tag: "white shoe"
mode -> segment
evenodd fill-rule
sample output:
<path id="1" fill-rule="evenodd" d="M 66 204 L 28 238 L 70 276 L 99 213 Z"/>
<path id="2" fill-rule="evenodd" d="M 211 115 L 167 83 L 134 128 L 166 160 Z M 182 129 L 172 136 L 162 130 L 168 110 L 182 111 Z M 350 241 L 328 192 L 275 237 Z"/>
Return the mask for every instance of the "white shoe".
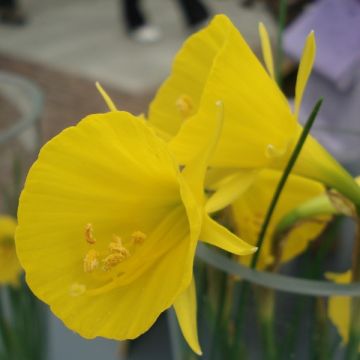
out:
<path id="1" fill-rule="evenodd" d="M 140 43 L 153 43 L 158 41 L 161 37 L 161 32 L 159 28 L 149 25 L 143 25 L 130 32 L 130 37 L 134 40 Z"/>

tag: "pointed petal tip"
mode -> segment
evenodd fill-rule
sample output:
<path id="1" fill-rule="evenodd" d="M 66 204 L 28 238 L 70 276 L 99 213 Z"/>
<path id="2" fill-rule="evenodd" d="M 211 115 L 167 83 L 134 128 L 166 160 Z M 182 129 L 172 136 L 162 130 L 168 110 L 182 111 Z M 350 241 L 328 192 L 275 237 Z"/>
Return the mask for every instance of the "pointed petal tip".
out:
<path id="1" fill-rule="evenodd" d="M 96 87 L 103 99 L 108 107 L 110 111 L 114 112 L 118 111 L 115 105 L 110 97 L 98 81 L 96 81 L 95 84 Z"/>
<path id="2" fill-rule="evenodd" d="M 316 51 L 316 39 L 314 30 L 311 30 L 307 36 L 306 41 L 306 43 L 309 43 Z"/>
<path id="3" fill-rule="evenodd" d="M 237 254 L 238 255 L 242 256 L 243 255 L 251 255 L 255 253 L 258 249 L 258 247 L 254 247 L 250 245 L 249 246 L 249 247 L 244 249 Z"/>

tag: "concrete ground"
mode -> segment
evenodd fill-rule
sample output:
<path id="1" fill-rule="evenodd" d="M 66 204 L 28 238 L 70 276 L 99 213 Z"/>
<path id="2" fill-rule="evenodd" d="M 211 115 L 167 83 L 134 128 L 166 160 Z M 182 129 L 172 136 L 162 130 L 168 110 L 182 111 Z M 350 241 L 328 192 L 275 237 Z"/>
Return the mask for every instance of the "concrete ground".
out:
<path id="1" fill-rule="evenodd" d="M 152 24 L 159 26 L 164 36 L 158 43 L 145 45 L 136 43 L 129 39 L 124 32 L 121 22 L 119 0 L 26 0 L 24 7 L 28 13 L 29 21 L 27 26 L 19 28 L 11 28 L 0 24 L 0 52 L 52 66 L 57 69 L 109 83 L 125 91 L 134 93 L 158 86 L 169 72 L 172 58 L 184 40 L 189 34 L 175 0 L 153 0 L 143 1 Z M 251 9 L 240 8 L 238 0 L 206 0 L 213 13 L 225 13 L 233 20 L 253 48 L 259 48 L 257 25 L 261 20 L 267 25 L 271 34 L 275 32 L 274 23 L 261 4 Z"/>

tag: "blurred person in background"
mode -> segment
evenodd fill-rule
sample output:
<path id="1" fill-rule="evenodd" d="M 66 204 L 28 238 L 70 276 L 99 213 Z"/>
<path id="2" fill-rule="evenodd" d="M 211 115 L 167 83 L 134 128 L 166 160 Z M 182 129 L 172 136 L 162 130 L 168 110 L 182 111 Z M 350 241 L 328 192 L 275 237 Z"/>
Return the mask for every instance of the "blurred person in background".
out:
<path id="1" fill-rule="evenodd" d="M 0 0 L 0 23 L 11 25 L 15 25 L 17 26 L 24 25 L 26 21 L 26 18 L 22 12 L 20 8 L 17 0 Z"/>
<path id="2" fill-rule="evenodd" d="M 122 10 L 126 30 L 130 37 L 139 42 L 153 42 L 159 40 L 161 36 L 161 31 L 155 26 L 149 24 L 147 20 L 146 16 L 142 7 L 142 0 L 121 0 Z M 196 30 L 206 23 L 209 17 L 209 12 L 208 10 L 201 0 L 177 0 L 179 7 L 183 14 L 187 25 L 192 30 Z"/>

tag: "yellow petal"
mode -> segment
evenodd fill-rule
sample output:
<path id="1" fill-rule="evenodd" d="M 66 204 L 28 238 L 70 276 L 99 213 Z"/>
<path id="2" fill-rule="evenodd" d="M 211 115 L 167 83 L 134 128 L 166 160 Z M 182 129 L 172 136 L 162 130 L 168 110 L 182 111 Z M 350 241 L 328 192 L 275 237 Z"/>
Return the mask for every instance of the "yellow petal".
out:
<path id="1" fill-rule="evenodd" d="M 258 249 L 255 247 L 250 245 L 232 233 L 227 229 L 219 224 L 208 216 L 206 215 L 204 218 L 200 239 L 202 241 L 218 247 L 231 253 L 239 255 L 247 255 L 252 254 Z"/>
<path id="2" fill-rule="evenodd" d="M 342 339 L 342 343 L 347 344 L 349 340 L 350 312 L 351 314 L 351 298 L 343 296 L 334 296 L 329 298 L 329 302 L 328 307 L 329 317 L 334 324 L 337 328 Z M 351 278 L 352 274 L 350 270 L 344 273 L 333 273 L 329 272 L 325 274 L 326 278 L 340 284 L 347 284 L 351 282 Z"/>
<path id="3" fill-rule="evenodd" d="M 195 202 L 183 184 L 179 170 L 165 143 L 155 135 L 144 120 L 123 112 L 111 112 L 89 116 L 74 127 L 68 128 L 43 147 L 38 159 L 29 172 L 19 206 L 19 224 L 16 234 L 17 251 L 31 289 L 41 299 L 73 330 L 88 338 L 99 336 L 117 339 L 134 338 L 148 329 L 162 312 L 173 304 L 174 300 L 189 286 L 192 276 L 192 268 L 197 238 L 193 234 L 199 231 L 199 219 L 190 219 L 189 216 L 197 216 L 197 212 L 193 210 Z M 85 266 L 92 271 L 84 271 L 84 260 L 90 249 L 94 249 L 91 266 Z M 140 245 L 133 241 L 133 232 L 141 232 L 146 237 Z M 110 246 L 115 236 L 118 247 Z M 113 254 L 111 249 L 121 250 L 121 254 Z"/>
<path id="4" fill-rule="evenodd" d="M 272 170 L 263 170 L 249 187 L 247 191 L 234 202 L 232 206 L 233 217 L 237 229 L 236 233 L 251 244 L 256 245 L 257 239 L 268 208 L 282 173 Z M 280 219 L 290 211 L 306 201 L 324 192 L 324 188 L 318 183 L 292 174 L 288 179 L 277 205 L 268 229 L 261 252 L 260 259 L 260 268 L 263 268 L 270 264 L 273 259 L 272 248 L 272 237 L 276 226 Z M 316 238 L 325 227 L 326 223 L 316 221 L 302 224 L 289 233 L 283 244 L 281 261 L 284 262 L 289 260 L 301 253 L 312 239 Z M 248 258 L 244 257 L 240 261 L 248 262 Z"/>
<path id="5" fill-rule="evenodd" d="M 117 109 L 115 105 L 110 97 L 100 84 L 99 82 L 96 82 L 96 86 L 99 92 L 103 98 L 108 107 L 110 111 L 117 111 Z"/>
<path id="6" fill-rule="evenodd" d="M 217 116 L 210 120 L 209 125 L 209 131 L 202 148 L 200 148 L 198 152 L 190 161 L 186 163 L 185 169 L 182 173 L 199 204 L 203 204 L 204 194 L 204 184 L 206 172 L 211 157 L 215 150 L 219 140 L 221 133 L 223 121 L 223 104 L 220 100 L 213 104 L 217 107 Z"/>
<path id="7" fill-rule="evenodd" d="M 226 34 L 228 30 L 222 25 L 221 17 L 217 17 L 218 20 L 212 22 L 211 26 L 192 35 L 185 43 L 174 59 L 171 74 L 167 80 L 162 84 L 150 106 L 149 113 L 149 122 L 169 135 L 169 139 L 177 133 L 184 121 L 184 119 L 177 106 L 177 101 L 185 95 L 187 99 L 191 99 L 193 109 L 193 113 L 196 113 L 202 96 L 203 89 L 216 56 L 223 43 L 223 38 Z M 212 102 L 211 107 L 218 100 L 223 98 L 219 97 Z"/>
<path id="8" fill-rule="evenodd" d="M 180 327 L 184 337 L 191 348 L 197 355 L 203 355 L 199 344 L 197 326 L 197 307 L 195 283 L 193 278 L 190 286 L 177 298 L 174 304 L 174 307 Z"/>
<path id="9" fill-rule="evenodd" d="M 86 338 L 93 338 L 99 336 L 119 340 L 132 339 L 137 337 L 149 329 L 161 313 L 172 305 L 181 292 L 188 287 L 191 279 L 192 259 L 189 255 L 189 240 L 183 237 L 182 228 L 186 227 L 186 222 L 180 222 L 174 227 L 173 223 L 163 228 L 165 234 L 174 238 L 177 243 L 165 256 L 161 256 L 147 271 L 130 283 L 96 295 L 88 295 L 86 292 L 75 297 L 70 291 L 74 280 L 73 276 L 74 268 L 64 268 L 62 272 L 54 273 L 51 268 L 49 276 L 44 275 L 40 286 L 40 268 L 32 268 L 32 273 L 27 279 L 31 288 L 39 298 L 49 303 L 53 312 L 70 328 Z M 173 264 L 180 259 L 185 262 L 184 266 L 178 267 Z M 35 278 L 34 271 L 39 272 Z"/>
<path id="10" fill-rule="evenodd" d="M 227 178 L 213 195 L 208 199 L 206 203 L 205 210 L 210 213 L 218 211 L 224 208 L 229 205 L 239 197 L 251 184 L 254 180 L 258 172 L 255 170 L 245 170 L 243 171 L 239 171 L 232 175 Z"/>
<path id="11" fill-rule="evenodd" d="M 289 144 L 289 140 L 296 130 L 296 123 L 285 98 L 274 81 L 270 78 L 245 41 L 227 17 L 219 14 L 204 31 L 189 39 L 175 61 L 175 70 L 159 95 L 160 99 L 163 93 L 180 94 L 188 88 L 192 88 L 191 78 L 180 78 L 191 69 L 195 77 L 197 73 L 191 64 L 196 64 L 207 69 L 206 78 L 202 80 L 201 85 L 195 86 L 199 99 L 196 103 L 194 114 L 185 120 L 183 125 L 170 143 L 172 149 L 181 163 L 187 163 L 193 156 L 195 149 L 202 147 L 209 131 L 209 121 L 214 115 L 213 103 L 219 99 L 223 101 L 225 109 L 225 115 L 222 135 L 211 162 L 211 166 L 251 168 L 270 164 L 273 160 L 267 149 L 271 146 L 278 153 L 285 153 Z M 161 108 L 166 114 L 167 122 L 173 122 L 173 115 L 165 106 Z M 159 121 L 158 126 L 164 129 L 165 125 Z M 205 55 L 212 60 L 203 60 Z"/>
<path id="12" fill-rule="evenodd" d="M 223 183 L 227 181 L 228 178 L 234 175 L 234 173 L 238 172 L 238 168 L 209 168 L 206 174 L 205 183 L 205 188 L 213 191 L 219 189 L 219 188 Z"/>
<path id="13" fill-rule="evenodd" d="M 263 58 L 268 72 L 272 79 L 275 79 L 274 70 L 273 59 L 270 40 L 269 35 L 266 28 L 262 22 L 260 22 L 259 25 L 259 34 L 261 42 Z"/>
<path id="14" fill-rule="evenodd" d="M 316 54 L 316 45 L 315 38 L 313 30 L 307 37 L 302 56 L 299 67 L 298 72 L 296 83 L 295 96 L 295 117 L 298 118 L 299 113 L 302 99 L 309 77 L 311 73 L 315 58 Z"/>

